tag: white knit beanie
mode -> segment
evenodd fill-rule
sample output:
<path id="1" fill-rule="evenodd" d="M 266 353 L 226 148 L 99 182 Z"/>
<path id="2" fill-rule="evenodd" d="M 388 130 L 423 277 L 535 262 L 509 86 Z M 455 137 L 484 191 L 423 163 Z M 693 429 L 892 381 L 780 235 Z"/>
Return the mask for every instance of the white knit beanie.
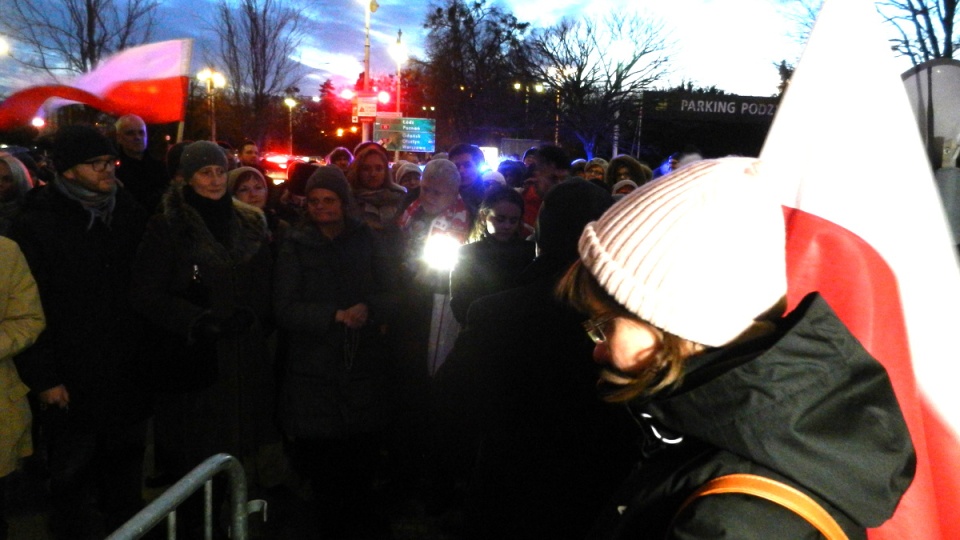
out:
<path id="1" fill-rule="evenodd" d="M 668 332 L 707 346 L 723 346 L 745 331 L 757 317 L 771 309 L 786 293 L 785 230 L 782 210 L 771 182 L 760 174 L 760 162 L 752 158 L 725 158 L 696 162 L 637 189 L 617 203 L 598 220 L 587 225 L 579 241 L 579 252 L 584 265 L 612 297 L 640 318 Z"/>

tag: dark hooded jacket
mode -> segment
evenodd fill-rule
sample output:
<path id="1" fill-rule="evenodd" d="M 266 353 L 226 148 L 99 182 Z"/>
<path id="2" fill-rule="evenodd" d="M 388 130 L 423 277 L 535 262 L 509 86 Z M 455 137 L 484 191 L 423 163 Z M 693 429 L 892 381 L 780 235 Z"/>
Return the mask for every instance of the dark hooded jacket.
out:
<path id="1" fill-rule="evenodd" d="M 865 528 L 877 527 L 890 518 L 914 474 L 917 457 L 885 369 L 864 350 L 820 296 L 812 293 L 778 325 L 778 332 L 737 346 L 711 350 L 691 359 L 683 383 L 670 393 L 646 401 L 638 399 L 628 405 L 643 434 L 643 458 L 623 488 L 602 515 L 590 538 L 659 539 L 668 538 L 820 539 L 818 532 L 793 512 L 757 497 L 737 494 L 713 495 L 694 500 L 667 530 L 681 503 L 708 479 L 732 473 L 752 473 L 782 481 L 810 495 L 833 516 L 851 539 L 865 538 Z"/>

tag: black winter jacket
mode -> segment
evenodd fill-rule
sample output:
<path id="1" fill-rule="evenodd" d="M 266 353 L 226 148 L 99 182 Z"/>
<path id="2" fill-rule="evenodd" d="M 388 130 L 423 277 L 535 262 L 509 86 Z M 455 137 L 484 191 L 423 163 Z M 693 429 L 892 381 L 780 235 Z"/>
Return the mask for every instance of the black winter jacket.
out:
<path id="1" fill-rule="evenodd" d="M 125 189 L 119 188 L 109 227 L 97 219 L 89 230 L 90 215 L 80 204 L 66 197 L 51 184 L 30 191 L 21 213 L 9 234 L 20 246 L 36 279 L 47 320 L 47 327 L 35 345 L 16 358 L 17 368 L 24 382 L 36 393 L 64 384 L 71 396 L 71 415 L 76 419 L 101 426 L 117 422 L 122 425 L 145 415 L 150 400 L 132 383 L 136 347 L 140 330 L 133 316 L 128 299 L 132 261 L 146 224 L 146 212 Z"/>
<path id="2" fill-rule="evenodd" d="M 907 429 L 885 369 L 864 350 L 820 296 L 812 293 L 781 323 L 776 333 L 738 346 L 713 350 L 691 359 L 684 381 L 675 391 L 648 401 L 636 400 L 628 405 L 644 436 L 644 457 L 595 527 L 592 538 L 657 539 L 669 538 L 814 539 L 821 536 L 795 513 L 756 497 L 737 494 L 716 495 L 698 498 L 678 517 L 672 530 L 667 530 L 681 503 L 708 479 L 732 473 L 752 473 L 782 481 L 804 491 L 828 510 L 852 539 L 865 537 L 865 528 L 877 527 L 890 517 L 915 474 L 916 457 Z"/>

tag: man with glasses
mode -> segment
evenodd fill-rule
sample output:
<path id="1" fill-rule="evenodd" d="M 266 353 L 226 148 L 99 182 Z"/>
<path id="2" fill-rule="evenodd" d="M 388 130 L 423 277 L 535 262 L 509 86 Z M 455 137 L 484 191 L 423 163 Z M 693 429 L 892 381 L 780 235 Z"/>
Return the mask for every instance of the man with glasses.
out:
<path id="1" fill-rule="evenodd" d="M 148 139 L 146 125 L 140 116 L 130 114 L 120 117 L 115 124 L 117 142 L 120 150 L 117 162 L 116 177 L 148 211 L 154 212 L 169 184 L 165 164 L 151 155 L 147 150 Z"/>
<path id="2" fill-rule="evenodd" d="M 44 310 L 48 315 L 47 327 L 34 346 L 14 359 L 22 379 L 31 390 L 35 418 L 40 424 L 47 444 L 52 508 L 51 526 L 57 538 L 101 538 L 132 516 L 142 504 L 140 485 L 149 397 L 133 380 L 139 330 L 127 299 L 131 263 L 145 228 L 147 213 L 115 178 L 117 152 L 107 138 L 90 126 L 65 126 L 55 135 L 53 147 L 56 175 L 52 182 L 31 191 L 9 234 L 19 244 L 36 279 Z"/>

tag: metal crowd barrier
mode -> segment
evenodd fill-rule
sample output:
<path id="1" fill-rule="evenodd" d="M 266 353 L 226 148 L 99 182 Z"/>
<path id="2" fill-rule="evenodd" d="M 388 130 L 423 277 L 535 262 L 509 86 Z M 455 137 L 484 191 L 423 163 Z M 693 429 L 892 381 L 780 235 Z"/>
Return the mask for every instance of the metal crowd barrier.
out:
<path id="1" fill-rule="evenodd" d="M 172 540 L 176 539 L 176 508 L 203 486 L 205 495 L 204 532 L 206 540 L 212 540 L 214 512 L 212 500 L 212 478 L 225 469 L 228 473 L 230 489 L 229 500 L 231 511 L 231 522 L 230 535 L 233 540 L 248 540 L 247 514 L 263 510 L 266 521 L 266 502 L 261 500 L 247 502 L 247 488 L 244 470 L 238 459 L 228 454 L 222 453 L 210 457 L 169 488 L 161 495 L 109 536 L 106 540 L 119 540 L 138 539 L 152 529 L 165 518 L 167 522 L 167 539 Z"/>

